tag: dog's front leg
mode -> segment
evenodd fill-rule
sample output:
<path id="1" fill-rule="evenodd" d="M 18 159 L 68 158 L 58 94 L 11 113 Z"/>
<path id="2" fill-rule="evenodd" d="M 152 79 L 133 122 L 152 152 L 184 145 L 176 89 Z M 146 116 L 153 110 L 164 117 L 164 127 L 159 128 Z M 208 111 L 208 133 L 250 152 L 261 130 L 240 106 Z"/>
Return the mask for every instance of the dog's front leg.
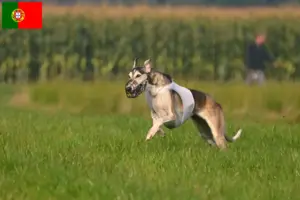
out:
<path id="1" fill-rule="evenodd" d="M 165 134 L 162 128 L 159 128 L 166 122 L 168 122 L 174 120 L 174 116 L 172 115 L 168 116 L 167 115 L 164 119 L 156 120 L 153 121 L 153 124 L 151 128 L 148 132 L 146 139 L 147 140 L 151 139 L 157 132 L 161 132 L 160 133 L 163 137 Z"/>
<path id="2" fill-rule="evenodd" d="M 160 127 L 158 131 L 163 138 L 165 135 L 165 133 L 163 129 L 161 128 Z"/>
<path id="3" fill-rule="evenodd" d="M 160 132 L 160 126 L 163 124 L 160 122 L 154 122 L 152 126 L 148 132 L 147 136 L 146 137 L 146 141 L 151 139 L 159 130 Z"/>
<path id="4" fill-rule="evenodd" d="M 164 131 L 159 127 L 163 124 L 163 120 L 161 120 L 153 110 L 151 110 L 152 124 L 152 126 L 148 132 L 146 137 L 146 141 L 151 139 L 157 132 L 159 132 L 164 135 Z"/>
<path id="5" fill-rule="evenodd" d="M 163 137 L 164 135 L 164 131 L 160 127 L 165 123 L 170 121 L 175 120 L 175 116 L 172 111 L 166 113 L 165 116 L 162 117 L 158 115 L 152 110 L 151 112 L 152 122 L 152 126 L 151 128 L 148 132 L 146 139 L 146 141 L 151 139 L 157 132 L 160 132 Z"/>
<path id="6" fill-rule="evenodd" d="M 158 116 L 153 110 L 151 110 L 152 124 L 152 126 L 148 132 L 147 136 L 146 137 L 146 141 L 151 139 L 157 132 L 159 132 L 163 134 L 164 134 L 164 131 L 160 128 L 163 123 L 163 119 Z"/>

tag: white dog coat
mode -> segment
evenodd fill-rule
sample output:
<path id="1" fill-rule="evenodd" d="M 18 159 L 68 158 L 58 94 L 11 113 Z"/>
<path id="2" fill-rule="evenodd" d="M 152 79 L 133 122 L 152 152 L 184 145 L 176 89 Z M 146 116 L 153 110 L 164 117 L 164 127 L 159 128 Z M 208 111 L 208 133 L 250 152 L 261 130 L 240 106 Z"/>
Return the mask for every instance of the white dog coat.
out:
<path id="1" fill-rule="evenodd" d="M 178 111 L 179 110 L 174 109 L 175 111 L 176 117 L 175 121 L 168 122 L 164 124 L 167 128 L 175 128 L 183 124 L 192 114 L 194 109 L 195 103 L 193 96 L 190 90 L 177 84 L 174 82 L 172 82 L 172 83 L 166 86 L 159 91 L 162 92 L 166 89 L 172 90 L 179 94 L 183 104 L 183 113 Z M 146 99 L 149 107 L 152 109 L 152 98 L 148 91 L 146 91 Z"/>

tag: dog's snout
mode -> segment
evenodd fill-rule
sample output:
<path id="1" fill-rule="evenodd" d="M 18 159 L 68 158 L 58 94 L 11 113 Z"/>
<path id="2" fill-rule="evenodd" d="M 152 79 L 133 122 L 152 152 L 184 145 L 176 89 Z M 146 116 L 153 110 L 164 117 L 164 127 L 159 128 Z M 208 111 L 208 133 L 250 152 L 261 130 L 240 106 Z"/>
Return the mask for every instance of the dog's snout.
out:
<path id="1" fill-rule="evenodd" d="M 127 92 L 131 92 L 131 88 L 132 90 L 131 86 L 126 86 L 125 89 Z"/>

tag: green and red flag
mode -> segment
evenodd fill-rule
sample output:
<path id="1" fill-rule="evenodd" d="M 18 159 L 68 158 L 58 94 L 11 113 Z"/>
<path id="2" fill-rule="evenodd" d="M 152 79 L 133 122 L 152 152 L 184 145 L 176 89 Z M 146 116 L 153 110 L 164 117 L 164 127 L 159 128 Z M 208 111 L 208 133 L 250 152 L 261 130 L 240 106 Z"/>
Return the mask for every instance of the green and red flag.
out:
<path id="1" fill-rule="evenodd" d="M 41 29 L 42 27 L 42 2 L 2 2 L 2 29 Z"/>

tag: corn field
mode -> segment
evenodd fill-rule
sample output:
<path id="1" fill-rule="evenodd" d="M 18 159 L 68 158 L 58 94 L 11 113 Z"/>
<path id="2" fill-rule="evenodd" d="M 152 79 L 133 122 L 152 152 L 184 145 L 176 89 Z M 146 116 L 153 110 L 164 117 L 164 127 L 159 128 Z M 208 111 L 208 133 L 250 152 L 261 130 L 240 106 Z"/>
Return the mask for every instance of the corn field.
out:
<path id="1" fill-rule="evenodd" d="M 242 79 L 244 75 L 244 54 L 247 43 L 252 41 L 255 33 L 263 31 L 267 33 L 267 47 L 276 60 L 273 64 L 268 66 L 267 75 L 269 79 L 284 80 L 294 80 L 300 77 L 300 34 L 299 17 L 276 18 L 272 17 L 256 18 L 232 18 L 216 19 L 206 16 L 180 19 L 166 18 L 110 18 L 104 19 L 86 18 L 82 16 L 68 15 L 47 15 L 44 20 L 42 30 L 28 30 L 0 31 L 0 38 L 1 45 L 0 52 L 0 80 L 11 79 L 15 81 L 28 79 L 32 81 L 58 79 L 91 79 L 95 78 L 127 76 L 127 72 L 131 68 L 133 59 L 138 56 L 142 60 L 149 58 L 153 60 L 154 66 L 160 70 L 180 77 L 184 75 L 203 80 L 220 80 L 225 81 Z"/>

